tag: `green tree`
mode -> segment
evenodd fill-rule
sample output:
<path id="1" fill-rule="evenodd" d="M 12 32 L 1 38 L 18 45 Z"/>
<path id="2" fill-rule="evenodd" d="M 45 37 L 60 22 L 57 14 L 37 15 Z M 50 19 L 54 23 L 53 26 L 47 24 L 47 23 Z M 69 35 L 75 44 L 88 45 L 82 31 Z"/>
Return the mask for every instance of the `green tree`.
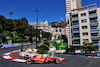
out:
<path id="1" fill-rule="evenodd" d="M 0 26 L 0 33 L 4 32 L 3 31 L 3 29 L 1 25 Z"/>
<path id="2" fill-rule="evenodd" d="M 14 24 L 12 19 L 6 19 L 6 31 L 14 31 Z"/>
<path id="3" fill-rule="evenodd" d="M 46 32 L 42 31 L 41 34 L 42 34 L 42 38 L 46 38 L 50 40 L 51 38 L 51 34 L 48 32 Z"/>
<path id="4" fill-rule="evenodd" d="M 6 29 L 6 18 L 2 15 L 0 15 L 0 24 L 2 27 L 4 32 Z"/>
<path id="5" fill-rule="evenodd" d="M 46 38 L 43 38 L 42 43 L 44 44 L 40 46 L 37 46 L 38 52 L 40 54 L 47 54 L 50 46 L 49 44 L 50 44 Z"/>
<path id="6" fill-rule="evenodd" d="M 83 43 L 83 50 L 85 50 L 87 54 L 87 52 L 88 50 L 91 54 L 91 52 L 95 46 L 94 45 L 93 43 Z"/>

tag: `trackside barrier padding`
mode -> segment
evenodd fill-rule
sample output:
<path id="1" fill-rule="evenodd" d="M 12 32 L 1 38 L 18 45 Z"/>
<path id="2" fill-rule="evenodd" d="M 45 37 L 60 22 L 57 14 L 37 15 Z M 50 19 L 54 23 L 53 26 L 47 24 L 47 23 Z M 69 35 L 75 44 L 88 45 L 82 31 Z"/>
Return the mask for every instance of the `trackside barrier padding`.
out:
<path id="1" fill-rule="evenodd" d="M 13 43 L 13 47 L 20 46 L 20 43 Z"/>
<path id="2" fill-rule="evenodd" d="M 2 44 L 2 48 L 6 48 L 13 47 L 13 46 L 12 42 L 11 44 Z"/>

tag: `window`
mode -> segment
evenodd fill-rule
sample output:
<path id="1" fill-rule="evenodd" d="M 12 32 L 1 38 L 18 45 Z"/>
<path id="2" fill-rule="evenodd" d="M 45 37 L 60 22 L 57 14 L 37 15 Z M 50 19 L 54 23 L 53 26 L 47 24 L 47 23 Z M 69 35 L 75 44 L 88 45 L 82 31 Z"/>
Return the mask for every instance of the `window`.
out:
<path id="1" fill-rule="evenodd" d="M 56 32 L 59 32 L 57 30 L 56 28 Z"/>
<path id="2" fill-rule="evenodd" d="M 89 43 L 89 40 L 87 39 L 83 39 L 83 43 L 86 42 L 84 43 Z"/>
<path id="3" fill-rule="evenodd" d="M 86 16 L 86 13 L 82 13 L 84 14 L 81 14 L 81 17 Z"/>
<path id="4" fill-rule="evenodd" d="M 88 35 L 88 32 L 84 32 L 86 33 L 83 33 L 83 36 Z"/>
<path id="5" fill-rule="evenodd" d="M 80 21 L 83 23 L 87 22 L 87 19 L 84 19 Z"/>
<path id="6" fill-rule="evenodd" d="M 82 29 L 87 29 L 87 26 L 82 26 Z"/>
<path id="7" fill-rule="evenodd" d="M 62 31 L 60 28 L 60 33 Z"/>

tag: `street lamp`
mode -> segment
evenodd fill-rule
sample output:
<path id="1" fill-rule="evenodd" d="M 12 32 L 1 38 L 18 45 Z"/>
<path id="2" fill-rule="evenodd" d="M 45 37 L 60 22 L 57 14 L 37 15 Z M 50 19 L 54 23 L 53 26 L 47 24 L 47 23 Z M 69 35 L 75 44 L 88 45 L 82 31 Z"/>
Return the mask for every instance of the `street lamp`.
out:
<path id="1" fill-rule="evenodd" d="M 10 10 L 9 15 L 10 13 L 10 18 L 11 20 L 11 15 L 15 14 L 14 13 L 13 10 Z"/>
<path id="2" fill-rule="evenodd" d="M 38 12 L 42 12 L 44 10 L 38 10 L 37 7 L 35 9 L 37 10 L 33 12 L 37 12 L 37 20 L 36 31 L 37 33 L 38 21 Z M 36 47 L 37 45 L 37 40 L 38 34 L 36 34 Z"/>

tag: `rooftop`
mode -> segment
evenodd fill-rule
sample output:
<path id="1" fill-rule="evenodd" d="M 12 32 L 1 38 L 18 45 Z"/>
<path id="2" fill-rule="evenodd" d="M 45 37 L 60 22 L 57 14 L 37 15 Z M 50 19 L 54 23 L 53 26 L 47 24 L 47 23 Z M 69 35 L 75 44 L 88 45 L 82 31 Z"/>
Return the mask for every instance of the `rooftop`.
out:
<path id="1" fill-rule="evenodd" d="M 91 5 L 85 6 L 77 9 L 71 10 L 73 14 L 73 11 L 80 11 L 90 9 L 97 8 L 97 4 L 93 4 Z"/>

